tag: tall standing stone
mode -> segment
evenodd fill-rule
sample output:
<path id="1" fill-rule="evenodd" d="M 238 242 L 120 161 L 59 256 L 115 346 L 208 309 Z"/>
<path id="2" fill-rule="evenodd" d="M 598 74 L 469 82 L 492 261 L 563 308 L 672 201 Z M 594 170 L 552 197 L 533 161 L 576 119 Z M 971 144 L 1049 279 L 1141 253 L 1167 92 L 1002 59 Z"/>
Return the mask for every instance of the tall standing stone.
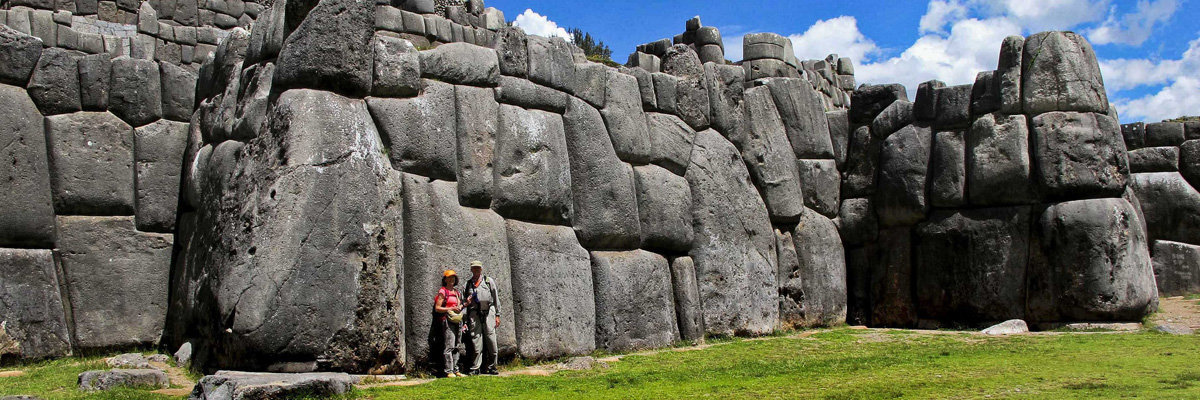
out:
<path id="1" fill-rule="evenodd" d="M 71 355 L 71 338 L 63 305 L 56 266 L 51 250 L 13 249 L 0 248 L 0 276 L 5 277 L 0 282 L 0 320 L 4 321 L 2 331 L 17 346 L 0 350 L 0 355 L 30 360 Z"/>
<path id="2" fill-rule="evenodd" d="M 786 129 L 788 138 L 796 157 L 807 159 L 834 159 L 834 154 L 828 124 L 819 95 L 806 81 L 793 78 L 776 78 L 767 80 L 767 85 L 778 109 Z"/>
<path id="3" fill-rule="evenodd" d="M 276 62 L 278 70 L 274 76 L 274 84 L 280 91 L 292 88 L 306 88 L 330 90 L 349 96 L 363 96 L 370 92 L 372 87 L 372 68 L 374 57 L 372 49 L 374 2 L 367 0 L 321 0 L 305 14 L 297 15 L 303 19 L 295 23 L 291 17 L 291 4 L 304 2 L 294 0 L 288 3 L 289 9 L 288 27 L 295 27 L 286 37 Z"/>
<path id="4" fill-rule="evenodd" d="M 564 224 L 571 221 L 573 204 L 569 157 L 562 117 L 556 114 L 538 110 L 528 110 L 508 105 L 500 105 L 500 128 L 497 136 L 496 159 L 494 166 L 495 188 L 492 208 L 505 217 L 556 224 Z"/>
<path id="5" fill-rule="evenodd" d="M 131 215 L 134 210 L 134 140 L 133 129 L 120 119 L 106 112 L 80 112 L 54 116 L 46 118 L 47 139 L 52 168 L 51 181 L 54 192 L 55 209 L 58 214 L 93 215 Z"/>
<path id="6" fill-rule="evenodd" d="M 486 208 L 491 202 L 494 183 L 494 167 L 496 144 L 496 137 L 499 127 L 499 105 L 495 98 L 495 91 L 491 89 L 460 86 L 455 88 L 455 107 L 457 111 L 457 179 L 460 202 L 465 205 Z"/>
<path id="7" fill-rule="evenodd" d="M 563 117 L 568 154 L 570 158 L 571 186 L 574 213 L 573 226 L 581 244 L 589 248 L 622 249 L 635 248 L 641 243 L 641 237 L 632 168 L 620 160 L 606 134 L 600 112 L 582 100 L 572 97 L 567 112 Z"/>
<path id="8" fill-rule="evenodd" d="M 531 224 L 514 220 L 506 220 L 513 282 L 514 312 L 518 354 L 526 358 L 539 359 L 590 353 L 596 348 L 595 309 L 594 289 L 589 254 L 576 240 L 573 231 L 567 227 Z M 563 295 L 546 295 L 557 292 Z"/>
<path id="9" fill-rule="evenodd" d="M 407 172 L 445 180 L 454 180 L 457 172 L 456 136 L 457 132 L 456 91 L 454 85 L 428 80 L 422 96 L 402 99 L 382 98 L 369 98 L 367 103 L 373 117 L 390 147 L 389 157 L 394 168 Z"/>
<path id="10" fill-rule="evenodd" d="M 1034 34 L 1025 40 L 1021 59 L 1022 67 L 1021 80 L 1022 106 L 1025 113 L 1035 115 L 1050 111 L 1107 112 L 1109 103 L 1094 50 L 1082 36 L 1072 32 L 1052 31 Z"/>
<path id="11" fill-rule="evenodd" d="M 795 161 L 795 156 L 789 143 L 783 123 L 772 99 L 770 89 L 766 87 L 758 87 L 746 91 L 746 127 L 740 130 L 740 134 L 727 136 L 741 152 L 741 159 L 746 161 L 746 165 L 756 186 L 762 191 L 764 200 L 772 219 L 778 221 L 796 221 L 804 210 L 805 199 L 800 184 L 800 176 Z"/>
<path id="12" fill-rule="evenodd" d="M 626 252 L 594 251 L 590 253 L 595 291 L 596 347 L 610 351 L 627 351 L 668 346 L 680 337 L 678 326 L 673 323 L 676 319 L 676 310 L 673 298 L 671 273 L 667 260 L 660 255 L 643 250 L 635 250 Z"/>
<path id="13" fill-rule="evenodd" d="M 49 249 L 55 238 L 54 213 L 52 198 L 51 173 L 47 157 L 46 134 L 43 127 L 43 118 L 30 98 L 21 88 L 0 84 L 0 142 L 9 144 L 0 149 L 0 159 L 7 161 L 0 164 L 0 181 L 5 182 L 5 190 L 0 191 L 0 202 L 6 205 L 6 210 L 0 213 L 0 246 L 35 246 Z"/>
<path id="14" fill-rule="evenodd" d="M 1007 116 L 996 114 L 987 114 L 976 119 L 967 134 L 967 185 L 970 202 L 977 205 L 1024 204 L 1034 200 L 1031 175 L 1032 169 L 1029 147 L 1029 134 L 1025 117 L 1021 115 Z"/>

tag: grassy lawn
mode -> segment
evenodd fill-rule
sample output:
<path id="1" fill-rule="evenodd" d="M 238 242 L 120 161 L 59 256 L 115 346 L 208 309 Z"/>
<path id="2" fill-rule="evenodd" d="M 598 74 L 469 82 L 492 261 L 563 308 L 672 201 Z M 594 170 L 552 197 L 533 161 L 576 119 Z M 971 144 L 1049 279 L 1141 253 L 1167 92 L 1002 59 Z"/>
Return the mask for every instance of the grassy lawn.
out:
<path id="1" fill-rule="evenodd" d="M 662 352 L 650 355 L 629 356 L 605 369 L 561 372 L 548 376 L 479 377 L 447 379 L 410 387 L 379 387 L 356 391 L 353 396 L 380 399 L 477 398 L 496 399 L 605 398 L 620 399 L 699 398 L 734 399 L 791 398 L 867 399 L 884 398 L 1103 398 L 1129 397 L 1150 398 L 1200 398 L 1200 335 L 1174 336 L 1152 332 L 1113 334 L 1068 334 L 1006 337 L 985 337 L 961 333 L 938 334 L 841 328 L 804 337 L 777 337 L 760 340 L 736 340 L 723 342 L 703 350 Z M 0 396 L 14 394 L 37 394 L 50 399 L 87 397 L 75 389 L 76 374 L 84 370 L 102 368 L 102 360 L 94 358 L 64 360 L 1 369 L 27 371 L 25 376 L 0 378 Z M 165 398 L 145 391 L 129 390 L 89 395 L 93 398 Z"/>

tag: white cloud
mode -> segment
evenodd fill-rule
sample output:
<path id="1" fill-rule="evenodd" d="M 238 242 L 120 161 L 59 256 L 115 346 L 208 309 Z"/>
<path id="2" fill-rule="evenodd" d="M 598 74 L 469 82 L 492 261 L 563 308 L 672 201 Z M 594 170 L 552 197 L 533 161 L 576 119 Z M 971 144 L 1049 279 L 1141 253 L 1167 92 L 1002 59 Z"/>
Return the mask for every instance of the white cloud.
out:
<path id="1" fill-rule="evenodd" d="M 979 11 L 993 17 L 1004 17 L 1017 24 L 1025 31 L 1036 32 L 1047 30 L 1066 30 L 1081 24 L 1099 21 L 1104 18 L 1110 4 L 1110 0 L 970 0 L 970 4 Z"/>
<path id="2" fill-rule="evenodd" d="M 1110 12 L 1108 18 L 1100 26 L 1090 29 L 1085 33 L 1092 43 L 1100 45 L 1113 43 L 1139 46 L 1147 40 L 1153 32 L 1155 25 L 1166 22 L 1174 15 L 1179 5 L 1177 0 L 1169 0 L 1149 1 L 1143 0 L 1138 2 L 1135 12 L 1118 17 L 1115 5 Z"/>
<path id="3" fill-rule="evenodd" d="M 517 16 L 514 21 L 513 25 L 522 29 L 528 34 L 549 37 L 561 37 L 570 41 L 571 37 L 566 30 L 553 21 L 542 15 L 535 12 L 530 9 L 526 9 L 523 13 Z"/>
<path id="4" fill-rule="evenodd" d="M 1196 96 L 1200 91 L 1200 78 L 1192 76 L 1180 76 L 1170 85 L 1165 87 L 1156 93 L 1132 100 L 1119 100 L 1115 103 L 1123 122 L 1143 121 L 1155 122 L 1187 115 L 1195 115 L 1200 113 L 1200 96 Z"/>
<path id="5" fill-rule="evenodd" d="M 919 27 L 920 33 L 945 33 L 944 28 L 952 21 L 963 19 L 967 16 L 968 8 L 958 0 L 950 0 L 944 1 L 934 0 L 929 3 L 926 14 L 920 19 Z"/>
<path id="6" fill-rule="evenodd" d="M 900 83 L 906 86 L 910 95 L 915 95 L 916 88 L 922 82 L 935 79 L 952 85 L 973 83 L 977 72 L 995 69 L 1001 41 L 1009 35 L 1020 34 L 1021 30 L 1018 25 L 1005 18 L 967 19 L 954 22 L 946 36 L 932 34 L 923 36 L 897 57 L 856 66 L 857 81 L 868 83 Z"/>
<path id="7" fill-rule="evenodd" d="M 818 21 L 801 34 L 795 34 L 788 36 L 792 42 L 796 57 L 802 60 L 811 59 L 824 59 L 828 54 L 836 53 L 844 57 L 848 57 L 856 61 L 863 60 L 880 50 L 875 43 L 869 39 L 859 31 L 856 18 L 849 16 L 842 16 L 830 19 Z"/>
<path id="8" fill-rule="evenodd" d="M 1123 59 L 1101 60 L 1100 64 L 1110 98 L 1114 99 L 1122 120 L 1128 122 L 1141 120 L 1156 121 L 1187 115 L 1200 114 L 1200 79 L 1194 71 L 1200 70 L 1200 37 L 1189 43 L 1188 49 L 1176 60 Z M 1143 87 L 1160 87 L 1158 91 L 1135 98 L 1130 98 L 1120 92 Z"/>

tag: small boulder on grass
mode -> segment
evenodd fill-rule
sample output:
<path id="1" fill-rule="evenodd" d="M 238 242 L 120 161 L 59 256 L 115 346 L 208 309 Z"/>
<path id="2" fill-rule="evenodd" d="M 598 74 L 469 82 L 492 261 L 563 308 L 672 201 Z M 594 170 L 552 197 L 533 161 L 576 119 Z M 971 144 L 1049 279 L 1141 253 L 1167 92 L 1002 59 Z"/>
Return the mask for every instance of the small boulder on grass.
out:
<path id="1" fill-rule="evenodd" d="M 110 371 L 98 370 L 87 371 L 79 374 L 79 389 L 86 391 L 100 391 L 113 389 L 121 387 L 158 389 L 169 387 L 169 381 L 167 375 L 162 371 L 154 369 L 115 369 Z"/>
<path id="2" fill-rule="evenodd" d="M 1173 324 L 1163 324 L 1155 326 L 1155 330 L 1161 332 L 1174 335 L 1190 335 L 1194 333 L 1194 330 L 1186 326 L 1179 325 Z"/>
<path id="3" fill-rule="evenodd" d="M 110 368 L 129 369 L 147 369 L 151 368 L 149 361 L 144 355 L 137 353 L 125 353 L 107 359 L 106 363 Z"/>
<path id="4" fill-rule="evenodd" d="M 1013 334 L 1028 333 L 1029 329 L 1026 322 L 1020 319 L 1012 319 L 992 326 L 981 331 L 984 335 L 1008 335 Z"/>

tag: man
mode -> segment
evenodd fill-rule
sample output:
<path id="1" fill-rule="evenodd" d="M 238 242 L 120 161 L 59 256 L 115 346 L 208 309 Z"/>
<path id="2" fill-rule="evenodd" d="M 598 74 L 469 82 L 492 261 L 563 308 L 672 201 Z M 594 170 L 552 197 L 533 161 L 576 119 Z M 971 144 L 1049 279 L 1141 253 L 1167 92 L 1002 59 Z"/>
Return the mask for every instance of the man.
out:
<path id="1" fill-rule="evenodd" d="M 500 307 L 498 295 L 498 287 L 492 278 L 482 274 L 483 265 L 482 261 L 472 261 L 470 265 L 472 276 L 466 285 L 465 294 L 467 298 L 467 314 L 471 347 L 472 364 L 468 373 L 473 376 L 482 373 L 493 375 L 499 374 L 496 367 L 497 360 L 496 331 L 500 323 Z M 486 352 L 487 364 L 483 364 Z"/>

